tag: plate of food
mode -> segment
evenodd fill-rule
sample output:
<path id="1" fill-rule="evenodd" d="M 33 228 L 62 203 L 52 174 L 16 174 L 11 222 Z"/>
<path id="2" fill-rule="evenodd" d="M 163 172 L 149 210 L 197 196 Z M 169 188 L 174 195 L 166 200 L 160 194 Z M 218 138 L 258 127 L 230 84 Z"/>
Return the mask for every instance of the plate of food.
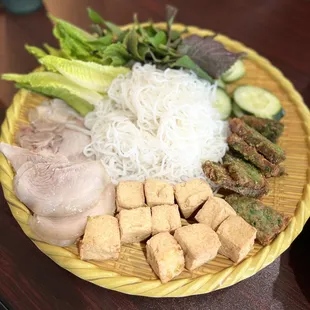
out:
<path id="1" fill-rule="evenodd" d="M 39 66 L 28 74 L 3 74 L 2 79 L 15 82 L 19 90 L 15 96 L 2 125 L 0 148 L 1 181 L 5 197 L 14 217 L 24 232 L 42 252 L 63 268 L 85 280 L 106 288 L 129 294 L 153 297 L 178 297 L 206 293 L 232 285 L 253 275 L 272 262 L 287 249 L 301 231 L 310 214 L 309 150 L 310 114 L 301 97 L 290 82 L 270 62 L 242 44 L 212 31 L 174 23 L 177 11 L 174 7 L 166 6 L 167 21 L 162 23 L 140 23 L 136 15 L 132 24 L 120 27 L 106 20 L 93 10 L 88 9 L 93 31 L 87 32 L 55 16 L 49 16 L 54 24 L 53 33 L 60 45 L 56 48 L 44 43 L 43 48 L 26 45 L 27 51 L 37 58 Z"/>

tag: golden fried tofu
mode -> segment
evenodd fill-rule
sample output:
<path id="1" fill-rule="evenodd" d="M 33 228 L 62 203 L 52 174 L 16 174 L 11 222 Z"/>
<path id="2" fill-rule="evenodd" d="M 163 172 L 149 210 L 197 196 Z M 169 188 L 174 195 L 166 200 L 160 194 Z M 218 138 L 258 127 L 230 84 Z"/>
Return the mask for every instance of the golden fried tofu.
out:
<path id="1" fill-rule="evenodd" d="M 227 218 L 231 215 L 236 215 L 235 211 L 225 200 L 218 197 L 213 196 L 208 198 L 208 199 L 203 206 L 199 211 L 195 217 L 196 220 L 200 223 L 206 224 L 206 225 L 210 226 L 213 230 L 217 230 L 218 226 Z"/>
<path id="2" fill-rule="evenodd" d="M 209 184 L 205 180 L 201 179 L 192 179 L 184 183 L 180 183 L 175 186 L 175 196 L 182 213 L 185 218 L 189 218 L 197 208 L 205 202 L 209 198 L 207 197 L 213 196 L 212 190 Z"/>
<path id="3" fill-rule="evenodd" d="M 180 246 L 175 239 L 170 233 L 166 232 L 162 232 L 154 236 L 146 242 L 147 260 L 148 262 L 157 276 L 159 277 L 162 283 L 166 283 L 178 275 L 183 271 L 184 267 L 184 257 L 183 252 Z"/>
<path id="4" fill-rule="evenodd" d="M 216 256 L 221 245 L 219 238 L 215 231 L 208 226 L 204 224 L 191 224 L 193 225 L 184 226 L 176 230 L 174 236 L 182 248 L 185 256 L 185 262 L 187 270 L 192 270 L 206 263 L 211 260 Z"/>
<path id="5" fill-rule="evenodd" d="M 180 227 L 181 227 L 181 220 L 178 205 L 161 205 L 157 206 L 152 207 L 152 234 L 154 235 L 161 232 L 172 232 L 176 229 Z"/>
<path id="6" fill-rule="evenodd" d="M 100 216 L 88 217 L 87 223 L 83 239 L 80 243 L 80 258 L 83 260 L 92 260 L 101 261 L 111 259 L 118 259 L 120 251 L 120 234 L 118 221 L 115 217 L 108 215 L 104 215 Z"/>
<path id="7" fill-rule="evenodd" d="M 134 181 L 122 181 L 117 185 L 116 192 L 116 200 L 117 210 L 119 211 L 122 209 L 132 209 L 142 207 L 145 205 L 145 200 L 143 184 L 142 182 Z"/>
<path id="8" fill-rule="evenodd" d="M 145 182 L 144 186 L 146 199 L 147 204 L 152 207 L 158 205 L 162 205 L 166 204 L 173 205 L 174 203 L 174 189 L 172 185 L 166 182 L 154 179 L 147 179 Z"/>
<path id="9" fill-rule="evenodd" d="M 126 210 L 121 210 L 118 215 L 121 235 L 121 243 L 131 243 L 140 242 L 144 240 L 150 236 L 152 231 L 152 223 L 151 212 L 150 207 L 141 207 L 136 209 Z"/>
<path id="10" fill-rule="evenodd" d="M 237 263 L 244 259 L 253 247 L 256 236 L 257 230 L 240 217 L 235 215 L 232 215 L 222 222 L 217 231 L 217 233 L 222 244 L 219 250 L 219 253 L 229 258 L 236 263 Z"/>

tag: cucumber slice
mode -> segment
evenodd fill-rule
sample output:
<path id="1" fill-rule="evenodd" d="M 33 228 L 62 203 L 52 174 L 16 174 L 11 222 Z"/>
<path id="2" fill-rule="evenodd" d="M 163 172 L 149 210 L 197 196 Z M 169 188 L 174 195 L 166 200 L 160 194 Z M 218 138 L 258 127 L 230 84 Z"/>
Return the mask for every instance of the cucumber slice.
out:
<path id="1" fill-rule="evenodd" d="M 252 114 L 258 117 L 266 118 L 271 119 L 280 119 L 283 115 L 283 110 L 280 102 L 278 98 L 274 95 L 265 89 L 253 86 L 240 86 L 234 91 L 233 96 L 234 100 L 241 110 L 245 111 L 248 114 Z"/>
<path id="2" fill-rule="evenodd" d="M 233 66 L 229 69 L 224 73 L 223 73 L 221 77 L 224 82 L 229 83 L 233 82 L 240 79 L 241 78 L 245 75 L 245 67 L 242 61 L 243 60 L 238 60 L 232 65 Z"/>
<path id="3" fill-rule="evenodd" d="M 213 107 L 216 108 L 219 112 L 221 116 L 222 121 L 223 120 L 227 119 L 230 115 L 232 110 L 231 99 L 227 93 L 221 88 L 217 88 L 216 91 L 216 98 L 213 104 Z"/>
<path id="4" fill-rule="evenodd" d="M 249 113 L 248 112 L 243 110 L 233 101 L 232 104 L 232 113 L 234 116 L 239 118 L 245 115 L 254 115 Z M 285 110 L 283 109 L 281 109 L 277 114 L 273 115 L 273 119 L 278 121 L 283 117 L 285 116 Z"/>
<path id="5" fill-rule="evenodd" d="M 235 102 L 233 102 L 232 105 L 232 112 L 234 116 L 239 118 L 243 116 L 244 114 L 245 116 L 245 114 Z"/>
<path id="6" fill-rule="evenodd" d="M 279 120 L 278 121 L 285 116 L 285 110 L 282 108 L 277 114 L 273 115 L 273 119 L 275 120 Z"/>
<path id="7" fill-rule="evenodd" d="M 217 80 L 216 80 L 218 87 L 219 87 L 225 90 L 226 89 L 226 85 L 222 79 L 220 78 Z"/>

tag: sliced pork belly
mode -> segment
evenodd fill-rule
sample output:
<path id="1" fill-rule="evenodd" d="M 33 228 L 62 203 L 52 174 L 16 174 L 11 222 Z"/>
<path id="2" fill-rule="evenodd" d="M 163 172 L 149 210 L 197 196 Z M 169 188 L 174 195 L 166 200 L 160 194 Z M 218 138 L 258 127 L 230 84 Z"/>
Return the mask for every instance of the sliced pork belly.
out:
<path id="1" fill-rule="evenodd" d="M 79 130 L 71 129 L 55 127 L 48 127 L 50 124 L 45 128 L 43 122 L 42 124 L 43 131 L 39 131 L 42 129 L 37 129 L 25 128 L 19 131 L 16 137 L 18 143 L 21 147 L 29 150 L 35 152 L 40 152 L 44 151 L 53 154 L 58 154 L 63 155 L 71 161 L 81 160 L 85 160 L 86 158 L 83 153 L 84 148 L 91 142 L 90 136 Z M 50 128 L 55 131 L 48 131 L 48 128 Z"/>
<path id="2" fill-rule="evenodd" d="M 83 153 L 84 148 L 91 142 L 90 133 L 84 126 L 82 118 L 72 109 L 61 100 L 55 99 L 50 102 L 46 102 L 30 110 L 28 117 L 31 125 L 20 129 L 16 136 L 17 143 L 22 147 L 35 152 L 47 151 L 53 154 L 61 154 L 66 156 L 70 161 L 85 160 L 86 158 Z"/>
<path id="3" fill-rule="evenodd" d="M 68 158 L 69 161 L 73 161 L 86 159 L 86 158 L 83 153 L 84 148 L 89 144 L 90 144 L 91 140 L 90 136 L 85 134 L 82 132 L 70 129 L 64 129 L 64 130 L 61 135 L 62 136 L 62 140 L 59 146 L 57 154 L 59 154 L 63 155 Z"/>
<path id="4" fill-rule="evenodd" d="M 77 214 L 88 210 L 98 202 L 103 189 L 111 181 L 100 161 L 86 161 L 79 163 L 45 162 L 46 163 L 26 163 L 18 169 L 14 181 L 14 188 L 16 196 L 33 212 L 41 216 L 63 217 Z"/>
<path id="5" fill-rule="evenodd" d="M 59 99 L 54 99 L 50 101 L 45 102 L 38 106 L 30 110 L 28 114 L 28 119 L 32 124 L 36 126 L 36 124 L 42 121 L 46 122 L 61 123 L 63 124 L 69 122 L 73 122 L 79 124 L 83 124 L 83 118 L 63 101 Z"/>
<path id="6" fill-rule="evenodd" d="M 33 129 L 31 130 L 35 130 L 41 132 L 49 132 L 60 133 L 65 127 L 65 125 L 61 123 L 57 123 L 49 121 L 43 120 L 38 120 L 40 121 L 36 121 L 31 127 L 28 127 Z"/>
<path id="7" fill-rule="evenodd" d="M 52 155 L 46 152 L 42 152 L 36 153 L 20 147 L 14 146 L 4 143 L 0 143 L 0 152 L 2 152 L 5 157 L 10 161 L 15 171 L 17 171 L 21 166 L 27 162 L 30 162 L 31 164 L 35 163 L 54 162 L 68 162 L 67 158 L 65 156 L 58 154 L 60 155 Z"/>
<path id="8" fill-rule="evenodd" d="M 53 154 L 57 153 L 60 145 L 62 141 L 62 137 L 60 133 L 55 132 L 51 131 L 37 131 L 30 127 L 25 127 L 18 132 L 16 136 L 16 140 L 19 145 L 23 148 L 30 150 L 30 151 L 39 152 L 43 150 Z"/>
<path id="9" fill-rule="evenodd" d="M 60 246 L 67 246 L 74 243 L 78 238 L 84 234 L 84 232 L 88 216 L 107 215 L 114 215 L 115 211 L 115 188 L 113 184 L 109 183 L 102 192 L 99 202 L 90 209 L 74 215 L 65 217 L 44 217 L 35 215 L 30 217 L 29 224 L 31 229 L 38 238 L 39 239 L 48 243 Z"/>

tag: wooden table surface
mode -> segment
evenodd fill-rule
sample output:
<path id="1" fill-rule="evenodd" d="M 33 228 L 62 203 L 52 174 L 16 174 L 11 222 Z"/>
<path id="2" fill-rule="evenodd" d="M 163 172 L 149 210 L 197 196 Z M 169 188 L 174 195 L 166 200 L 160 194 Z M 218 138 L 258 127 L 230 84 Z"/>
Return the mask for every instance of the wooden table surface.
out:
<path id="1" fill-rule="evenodd" d="M 25 236 L 12 216 L 1 192 L 0 201 L 0 301 L 10 309 L 18 310 L 123 309 L 210 309 L 214 310 L 255 309 L 310 309 L 310 271 L 309 254 L 310 222 L 306 225 L 302 233 L 285 253 L 272 264 L 254 276 L 232 287 L 204 295 L 184 298 L 154 299 L 126 295 L 100 288 L 76 277 L 59 267 L 37 249 L 31 241 Z M 310 97 L 310 1 L 304 0 L 239 0 L 235 1 L 221 0 L 216 1 L 206 0 L 169 1 L 180 9 L 177 22 L 211 29 L 237 39 L 266 57 L 290 79 L 309 105 Z M 52 26 L 46 17 L 46 10 L 59 17 L 64 18 L 87 29 L 88 23 L 85 7 L 91 6 L 102 13 L 104 17 L 119 24 L 131 22 L 133 12 L 138 12 L 141 21 L 150 17 L 157 22 L 163 20 L 165 0 L 118 0 L 92 1 L 88 0 L 73 1 L 45 0 L 45 8 L 29 15 L 19 16 L 6 13 L 4 9 L 0 9 L 0 73 L 7 72 L 25 73 L 36 67 L 36 61 L 26 53 L 23 47 L 25 43 L 36 45 L 46 42 L 51 44 L 55 43 L 51 33 Z M 13 85 L 0 81 L 0 118 L 4 118 L 5 106 L 9 106 L 14 90 Z"/>

